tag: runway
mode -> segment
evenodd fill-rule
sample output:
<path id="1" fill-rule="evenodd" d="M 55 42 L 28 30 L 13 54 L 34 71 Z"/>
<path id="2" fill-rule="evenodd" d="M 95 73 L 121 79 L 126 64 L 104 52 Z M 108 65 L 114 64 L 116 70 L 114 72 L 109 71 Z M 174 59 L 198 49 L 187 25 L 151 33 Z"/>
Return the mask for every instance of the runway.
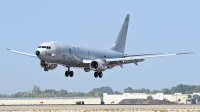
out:
<path id="1" fill-rule="evenodd" d="M 77 112 L 86 112 L 84 111 L 92 112 L 100 112 L 98 111 L 105 112 L 118 112 L 116 111 L 123 112 L 129 112 L 136 111 L 145 112 L 150 111 L 148 112 L 163 111 L 171 112 L 174 111 L 179 111 L 184 112 L 191 111 L 200 112 L 200 105 L 20 105 L 16 106 L 8 105 L 1 105 L 0 107 L 0 111 L 16 111 L 14 112 L 28 111 L 32 112 L 33 111 L 57 111 L 62 112 L 66 111 Z"/>

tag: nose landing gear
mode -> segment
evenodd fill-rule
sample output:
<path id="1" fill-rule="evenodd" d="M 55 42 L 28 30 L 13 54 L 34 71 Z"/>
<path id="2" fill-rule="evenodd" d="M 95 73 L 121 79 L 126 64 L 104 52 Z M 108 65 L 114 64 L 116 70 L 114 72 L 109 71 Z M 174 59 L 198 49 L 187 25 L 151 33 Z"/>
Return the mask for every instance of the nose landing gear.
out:
<path id="1" fill-rule="evenodd" d="M 44 70 L 44 71 L 48 71 L 48 68 L 46 64 Z"/>
<path id="2" fill-rule="evenodd" d="M 42 61 L 41 64 L 42 67 L 44 67 L 44 71 L 48 71 L 49 70 L 48 66 L 49 65 L 44 62 L 46 61 Z"/>

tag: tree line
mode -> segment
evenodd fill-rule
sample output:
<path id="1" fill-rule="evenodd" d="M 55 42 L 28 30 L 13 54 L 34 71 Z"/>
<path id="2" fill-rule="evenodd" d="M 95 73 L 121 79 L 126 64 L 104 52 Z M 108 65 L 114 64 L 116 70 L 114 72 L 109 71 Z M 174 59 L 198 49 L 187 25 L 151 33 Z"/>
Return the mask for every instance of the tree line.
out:
<path id="1" fill-rule="evenodd" d="M 128 87 L 124 89 L 124 92 L 114 91 L 113 90 L 111 87 L 105 86 L 99 88 L 95 88 L 88 92 L 89 93 L 79 92 L 68 92 L 67 90 L 63 89 L 59 90 L 59 91 L 52 89 L 47 89 L 43 91 L 41 90 L 39 86 L 35 85 L 33 87 L 31 91 L 19 92 L 10 95 L 4 94 L 0 94 L 0 98 L 19 98 L 44 97 L 99 97 L 103 98 L 103 93 L 114 94 L 131 93 L 157 93 L 172 94 L 177 93 L 190 94 L 196 92 L 200 92 L 200 86 L 194 85 L 188 85 L 180 84 L 174 87 L 169 88 L 171 89 L 165 88 L 161 90 L 152 90 L 143 88 L 139 89 L 133 89 L 132 87 Z"/>
<path id="2" fill-rule="evenodd" d="M 189 94 L 196 93 L 200 92 L 200 86 L 198 85 L 188 85 L 180 84 L 174 87 L 169 88 L 171 89 L 165 88 L 161 90 L 152 90 L 152 91 L 149 89 L 142 88 L 140 89 L 133 89 L 130 87 L 124 89 L 124 92 L 127 93 L 153 93 L 151 94 L 157 93 L 172 94 L 176 93 Z"/>

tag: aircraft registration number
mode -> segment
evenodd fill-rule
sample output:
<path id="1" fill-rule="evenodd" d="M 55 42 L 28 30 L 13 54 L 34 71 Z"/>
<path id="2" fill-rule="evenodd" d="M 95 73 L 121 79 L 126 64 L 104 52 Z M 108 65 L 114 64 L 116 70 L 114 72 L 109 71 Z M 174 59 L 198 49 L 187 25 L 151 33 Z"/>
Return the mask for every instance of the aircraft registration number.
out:
<path id="1" fill-rule="evenodd" d="M 52 54 L 47 52 L 46 51 L 45 56 L 52 56 Z"/>

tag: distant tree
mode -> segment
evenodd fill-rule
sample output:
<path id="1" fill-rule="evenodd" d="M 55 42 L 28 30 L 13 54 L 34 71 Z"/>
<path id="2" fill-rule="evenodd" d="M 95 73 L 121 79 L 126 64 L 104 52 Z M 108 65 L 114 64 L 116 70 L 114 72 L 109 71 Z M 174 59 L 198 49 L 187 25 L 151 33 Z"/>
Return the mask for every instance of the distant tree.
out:
<path id="1" fill-rule="evenodd" d="M 162 88 L 162 93 L 167 94 L 171 94 L 171 92 L 168 88 L 164 88 L 163 90 Z"/>
<path id="2" fill-rule="evenodd" d="M 71 92 L 67 94 L 67 97 L 83 97 L 85 93 L 81 92 Z"/>
<path id="3" fill-rule="evenodd" d="M 99 88 L 95 88 L 91 91 L 89 92 L 93 93 L 91 92 L 96 92 L 96 91 L 104 93 L 113 94 L 113 92 L 112 88 L 107 86 L 104 86 Z"/>
<path id="4" fill-rule="evenodd" d="M 148 89 L 142 88 L 140 89 L 136 89 L 132 90 L 132 93 L 150 93 L 150 90 Z"/>
<path id="5" fill-rule="evenodd" d="M 12 98 L 17 97 L 15 98 L 24 97 L 59 97 L 101 97 L 101 98 L 103 97 L 103 93 L 113 94 L 122 94 L 122 93 L 117 91 L 113 92 L 112 88 L 107 86 L 104 86 L 99 88 L 95 88 L 88 92 L 89 93 L 77 92 L 67 92 L 67 90 L 63 90 L 63 89 L 59 91 L 52 89 L 47 89 L 43 91 L 40 90 L 40 87 L 34 85 L 32 91 L 30 92 L 19 92 L 9 95 L 4 94 L 0 94 L 0 98 L 6 98 L 10 97 Z M 185 94 L 190 94 L 196 92 L 196 93 L 200 92 L 200 86 L 194 85 L 188 85 L 180 84 L 176 86 L 171 88 L 172 89 L 165 88 L 160 91 L 159 90 L 155 90 L 151 91 L 148 89 L 143 88 L 139 89 L 133 89 L 130 87 L 128 87 L 124 89 L 124 93 L 151 93 L 153 94 L 163 92 L 161 93 L 168 94 L 173 94 L 179 92 Z M 200 97 L 196 97 L 199 98 L 200 101 Z"/>
<path id="6" fill-rule="evenodd" d="M 133 93 L 142 93 L 142 90 L 140 89 L 136 89 L 131 92 Z"/>
<path id="7" fill-rule="evenodd" d="M 121 92 L 117 91 L 115 91 L 114 94 L 123 94 Z"/>
<path id="8" fill-rule="evenodd" d="M 155 94 L 156 93 L 160 93 L 162 91 L 157 90 L 153 90 L 151 93 Z"/>
<path id="9" fill-rule="evenodd" d="M 195 86 L 195 89 L 194 87 L 193 92 L 197 92 L 196 93 L 200 92 L 200 86 Z"/>
<path id="10" fill-rule="evenodd" d="M 154 98 L 151 96 L 152 95 L 148 96 L 147 97 L 148 100 L 152 100 Z"/>
<path id="11" fill-rule="evenodd" d="M 9 98 L 11 96 L 6 94 L 2 94 L 1 93 L 0 98 Z"/>
<path id="12" fill-rule="evenodd" d="M 185 85 L 181 84 L 180 84 L 176 86 L 171 88 L 171 93 L 180 93 L 178 92 L 185 94 L 187 91 L 187 93 L 191 93 L 192 91 L 190 90 L 194 89 L 194 86 Z"/>
<path id="13" fill-rule="evenodd" d="M 31 92 L 23 92 L 23 96 L 21 97 L 31 97 Z"/>
<path id="14" fill-rule="evenodd" d="M 56 96 L 59 97 L 66 97 L 68 93 L 67 90 L 62 89 L 62 90 L 59 91 Z"/>
<path id="15" fill-rule="evenodd" d="M 130 87 L 124 89 L 124 93 L 133 93 L 133 89 Z"/>
<path id="16" fill-rule="evenodd" d="M 34 84 L 32 91 L 36 96 L 37 97 L 41 92 L 40 87 L 39 87 L 35 85 Z"/>
<path id="17" fill-rule="evenodd" d="M 59 92 L 53 89 L 46 89 L 46 90 L 41 93 L 48 93 L 54 95 L 55 95 Z"/>
<path id="18" fill-rule="evenodd" d="M 0 94 L 0 98 L 4 97 L 2 96 L 4 95 Z"/>
<path id="19" fill-rule="evenodd" d="M 142 93 L 150 93 L 150 90 L 148 89 L 143 88 L 141 89 Z"/>
<path id="20" fill-rule="evenodd" d="M 18 92 L 13 94 L 9 97 L 14 98 L 19 98 L 23 97 L 24 93 L 25 92 Z"/>
<path id="21" fill-rule="evenodd" d="M 41 93 L 41 95 L 40 93 L 38 97 L 55 97 L 55 95 L 51 93 Z"/>

